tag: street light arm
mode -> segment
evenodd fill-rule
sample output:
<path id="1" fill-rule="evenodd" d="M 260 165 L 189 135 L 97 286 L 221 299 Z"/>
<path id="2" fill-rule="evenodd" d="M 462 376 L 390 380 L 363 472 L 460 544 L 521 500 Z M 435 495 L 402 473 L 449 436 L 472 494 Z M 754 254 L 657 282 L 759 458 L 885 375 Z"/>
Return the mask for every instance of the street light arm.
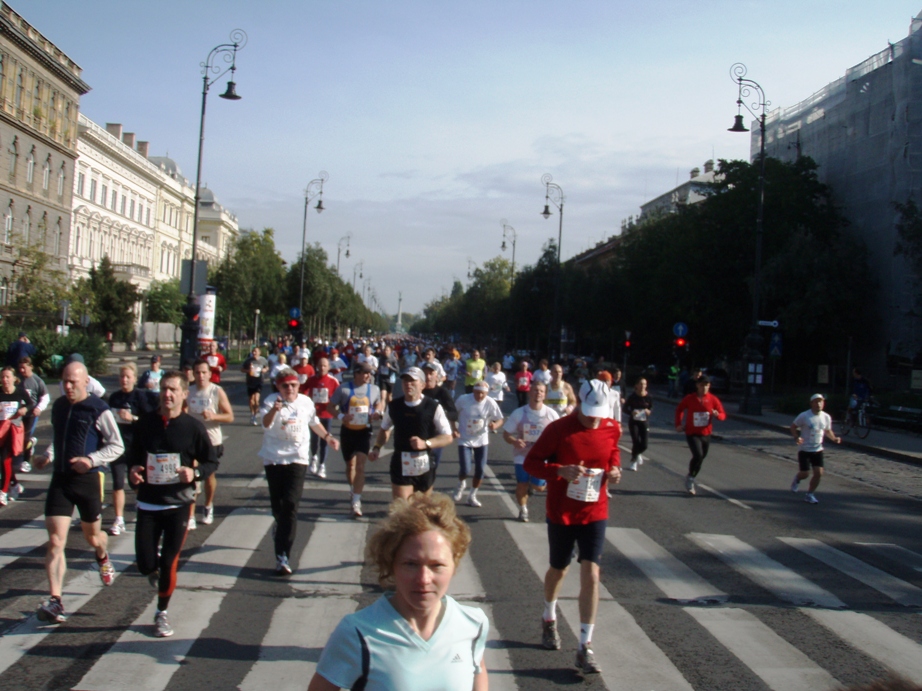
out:
<path id="1" fill-rule="evenodd" d="M 546 185 L 546 203 L 553 203 L 561 212 L 562 210 L 565 198 L 561 187 L 557 184 L 552 182 L 552 176 L 549 174 L 544 174 L 541 179 L 542 183 Z"/>
<path id="2" fill-rule="evenodd" d="M 736 63 L 730 67 L 731 80 L 738 84 L 738 107 L 744 108 L 757 118 L 763 118 L 771 102 L 767 100 L 763 88 L 755 81 L 744 77 L 748 71 L 747 67 L 742 63 Z M 750 104 L 745 101 L 754 95 L 756 99 Z"/>
<path id="3" fill-rule="evenodd" d="M 204 78 L 206 91 L 229 71 L 233 74 L 236 68 L 235 62 L 236 52 L 244 48 L 248 39 L 246 32 L 241 29 L 235 29 L 230 34 L 231 43 L 221 44 L 212 49 L 204 62 L 200 64 Z M 221 65 L 215 64 L 219 58 L 230 65 L 221 71 Z M 211 74 L 216 75 L 209 78 Z"/>

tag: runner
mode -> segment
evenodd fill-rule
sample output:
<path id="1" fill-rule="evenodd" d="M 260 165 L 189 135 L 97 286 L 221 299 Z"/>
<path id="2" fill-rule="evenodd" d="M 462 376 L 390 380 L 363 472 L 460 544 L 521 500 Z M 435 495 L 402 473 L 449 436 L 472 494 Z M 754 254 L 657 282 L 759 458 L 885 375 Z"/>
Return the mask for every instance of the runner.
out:
<path id="1" fill-rule="evenodd" d="M 402 372 L 401 379 L 404 396 L 393 400 L 385 412 L 374 446 L 368 456 L 369 461 L 376 462 L 382 448 L 394 429 L 394 451 L 390 464 L 390 474 L 393 497 L 406 499 L 414 492 L 430 493 L 435 480 L 436 468 L 432 451 L 450 444 L 453 439 L 451 427 L 443 408 L 434 399 L 421 395 L 425 384 L 425 374 L 418 368 L 412 367 Z"/>
<path id="2" fill-rule="evenodd" d="M 139 381 L 139 386 L 159 394 L 160 383 L 163 373 L 161 366 L 162 357 L 156 354 L 151 356 L 151 364 L 150 369 L 144 371 Z"/>
<path id="3" fill-rule="evenodd" d="M 450 357 L 444 365 L 445 375 L 446 379 L 443 386 L 448 389 L 453 394 L 455 390 L 457 381 L 462 367 L 459 350 L 453 348 L 450 353 Z"/>
<path id="4" fill-rule="evenodd" d="M 215 452 L 216 458 L 220 461 L 224 454 L 223 433 L 221 427 L 222 423 L 230 424 L 234 422 L 234 413 L 226 393 L 222 387 L 210 381 L 211 370 L 207 360 L 196 360 L 193 364 L 194 384 L 190 387 L 187 401 L 188 411 L 195 419 L 201 418 Z M 204 480 L 204 494 L 203 525 L 211 525 L 214 520 L 214 500 L 217 484 L 217 474 L 213 471 Z M 188 530 L 196 530 L 195 503 L 194 499 L 189 510 Z M 200 492 L 197 484 L 196 495 Z"/>
<path id="5" fill-rule="evenodd" d="M 647 379 L 641 376 L 635 383 L 633 392 L 627 400 L 625 407 L 629 420 L 629 430 L 632 441 L 631 463 L 629 467 L 630 471 L 637 471 L 640 465 L 644 463 L 643 452 L 648 448 L 649 428 L 649 419 L 652 413 L 653 401 L 647 390 Z"/>
<path id="6" fill-rule="evenodd" d="M 116 573 L 107 553 L 107 536 L 101 529 L 101 509 L 105 467 L 125 451 L 114 415 L 105 402 L 86 391 L 90 379 L 83 363 L 73 362 L 62 371 L 63 396 L 54 401 L 51 412 L 52 442 L 44 455 L 34 457 L 34 464 L 38 471 L 51 463 L 53 471 L 45 503 L 46 528 L 49 535 L 46 557 L 46 569 L 51 597 L 38 608 L 38 620 L 51 623 L 62 623 L 66 618 L 62 598 L 62 590 L 66 569 L 65 548 L 75 505 L 79 511 L 82 530 L 87 543 L 94 549 L 103 584 L 107 586 L 113 582 Z"/>
<path id="7" fill-rule="evenodd" d="M 362 516 L 361 497 L 365 482 L 365 467 L 371 443 L 373 421 L 380 419 L 383 407 L 380 390 L 376 385 L 370 383 L 374 370 L 373 365 L 367 361 L 355 364 L 352 382 L 340 386 L 335 393 L 331 402 L 331 407 L 339 412 L 337 416 L 342 422 L 340 436 L 343 460 L 345 460 L 347 480 L 350 486 L 350 503 L 353 517 L 358 518 Z M 318 474 L 322 479 L 326 477 L 325 466 L 321 464 Z"/>
<path id="8" fill-rule="evenodd" d="M 390 345 L 385 345 L 382 356 L 379 361 L 377 373 L 378 379 L 378 385 L 381 391 L 383 401 L 386 406 L 393 397 L 393 391 L 399 370 L 399 365 L 398 360 Z"/>
<path id="9" fill-rule="evenodd" d="M 515 374 L 514 378 L 517 400 L 519 407 L 526 405 L 533 375 L 528 369 L 528 362 L 524 359 L 519 363 L 518 370 Z"/>
<path id="10" fill-rule="evenodd" d="M 437 367 L 432 363 L 425 363 L 422 369 L 426 380 L 423 395 L 433 399 L 441 405 L 453 431 L 457 430 L 458 420 L 458 412 L 451 391 L 438 383 L 439 375 Z M 443 447 L 433 449 L 431 453 L 436 469 L 440 463 Z"/>
<path id="11" fill-rule="evenodd" d="M 551 408 L 561 417 L 570 414 L 575 408 L 578 403 L 577 398 L 572 386 L 563 379 L 563 368 L 561 364 L 556 363 L 550 368 L 551 378 L 550 382 L 546 388 L 546 394 L 544 398 L 544 404 Z"/>
<path id="12" fill-rule="evenodd" d="M 580 631 L 576 665 L 584 674 L 595 674 L 601 671 L 590 646 L 598 607 L 601 556 L 608 516 L 608 498 L 603 488 L 609 481 L 619 483 L 621 476 L 618 444 L 620 429 L 609 417 L 608 386 L 598 380 L 585 383 L 580 390 L 581 403 L 576 413 L 550 423 L 526 456 L 523 468 L 528 475 L 548 480 L 546 508 L 550 558 L 550 566 L 545 577 L 544 593 L 545 601 L 542 642 L 546 649 L 557 650 L 561 644 L 556 622 L 556 601 L 577 544 L 580 567 L 580 588 L 579 597 Z"/>
<path id="13" fill-rule="evenodd" d="M 270 394 L 262 404 L 259 415 L 264 432 L 264 439 L 258 455 L 263 461 L 269 488 L 270 501 L 275 522 L 274 539 L 276 558 L 276 574 L 290 575 L 292 570 L 289 564 L 290 552 L 296 536 L 298 508 L 302 494 L 305 475 L 308 468 L 311 431 L 320 436 L 335 450 L 339 450 L 339 442 L 319 423 L 313 401 L 300 393 L 297 373 L 288 368 L 279 372 L 275 384 L 279 393 Z"/>
<path id="14" fill-rule="evenodd" d="M 558 412 L 545 404 L 547 387 L 542 384 L 534 384 L 529 393 L 529 401 L 527 405 L 516 409 L 508 418 L 503 428 L 503 439 L 513 446 L 513 457 L 516 481 L 516 500 L 519 506 L 518 520 L 524 522 L 529 521 L 528 500 L 530 486 L 540 490 L 546 487 L 547 483 L 545 480 L 530 476 L 523 467 L 526 456 L 540 436 L 547 425 L 559 418 Z"/>
<path id="15" fill-rule="evenodd" d="M 251 414 L 251 425 L 256 426 L 259 424 L 257 418 L 260 405 L 260 400 L 262 385 L 262 376 L 269 371 L 268 361 L 263 357 L 262 358 L 259 346 L 254 346 L 250 354 L 242 364 L 241 371 L 246 372 L 246 385 L 249 402 L 249 407 Z"/>
<path id="16" fill-rule="evenodd" d="M 676 407 L 674 423 L 677 432 L 685 432 L 687 442 L 692 454 L 685 482 L 686 491 L 693 497 L 696 493 L 695 480 L 708 453 L 713 421 L 715 418 L 722 421 L 726 419 L 726 414 L 721 403 L 717 397 L 709 393 L 710 381 L 707 376 L 703 375 L 696 380 L 697 393 L 686 395 Z M 684 414 L 684 428 L 682 423 Z"/>
<path id="17" fill-rule="evenodd" d="M 142 414 L 155 410 L 159 407 L 159 396 L 148 389 L 136 388 L 137 370 L 135 363 L 128 362 L 119 367 L 120 389 L 109 396 L 109 405 L 116 418 L 126 453 L 109 464 L 113 483 L 112 499 L 115 517 L 108 531 L 110 535 L 116 536 L 126 532 L 124 513 L 126 498 L 125 486 L 129 468 L 128 454 L 133 438 L 136 422 Z"/>
<path id="18" fill-rule="evenodd" d="M 302 354 L 293 354 L 292 359 L 292 368 L 298 373 L 300 385 L 303 387 L 307 380 L 315 375 L 315 369 L 310 363 L 310 359 L 306 351 Z"/>
<path id="19" fill-rule="evenodd" d="M 446 371 L 436 357 L 436 350 L 432 347 L 427 347 L 423 353 L 423 358 L 417 365 L 421 370 L 424 365 L 428 364 L 436 367 L 439 377 L 438 381 L 440 385 L 446 378 Z"/>
<path id="20" fill-rule="evenodd" d="M 330 350 L 329 367 L 329 374 L 335 378 L 340 383 L 342 383 L 342 373 L 348 369 L 348 363 L 339 355 L 339 351 L 335 348 Z"/>
<path id="21" fill-rule="evenodd" d="M 497 402 L 488 396 L 489 386 L 485 380 L 474 384 L 473 393 L 460 396 L 456 402 L 458 413 L 458 428 L 454 435 L 458 439 L 459 469 L 459 483 L 453 497 L 456 502 L 461 501 L 466 487 L 466 479 L 471 473 L 471 463 L 473 459 L 474 467 L 472 485 L 467 502 L 469 506 L 478 508 L 482 506 L 476 496 L 482 481 L 488 460 L 489 433 L 502 428 L 504 417 Z"/>
<path id="22" fill-rule="evenodd" d="M 14 480 L 13 469 L 13 458 L 22 453 L 24 436 L 23 418 L 27 415 L 31 405 L 29 396 L 22 387 L 13 367 L 4 367 L 0 373 L 0 460 L 2 464 L 2 482 L 0 482 L 0 506 L 7 506 L 11 494 L 18 494 L 11 491 L 18 483 Z"/>
<path id="23" fill-rule="evenodd" d="M 539 368 L 533 373 L 532 382 L 538 382 L 546 384 L 544 385 L 549 385 L 552 379 L 552 375 L 549 369 L 549 364 L 547 359 L 541 359 L 539 362 Z"/>
<path id="24" fill-rule="evenodd" d="M 474 349 L 470 358 L 465 363 L 465 393 L 469 394 L 473 392 L 473 385 L 480 381 L 484 378 L 486 367 L 486 362 L 481 357 L 480 350 Z"/>
<path id="25" fill-rule="evenodd" d="M 158 590 L 158 596 L 154 622 L 154 636 L 161 638 L 174 635 L 168 616 L 168 606 L 176 585 L 178 561 L 187 532 L 190 506 L 194 504 L 196 481 L 214 474 L 217 469 L 218 460 L 203 423 L 182 411 L 188 396 L 188 384 L 180 372 L 172 371 L 164 374 L 161 380 L 159 409 L 140 415 L 128 454 L 131 484 L 136 488 L 138 505 L 135 544 L 138 571 Z M 201 360 L 201 379 L 210 379 L 210 369 L 206 361 Z"/>
<path id="26" fill-rule="evenodd" d="M 24 436 L 24 441 L 22 457 L 19 467 L 20 472 L 27 473 L 31 471 L 31 457 L 34 452 L 36 442 L 35 429 L 42 413 L 50 404 L 50 395 L 43 380 L 34 373 L 32 362 L 29 357 L 22 357 L 18 364 L 18 369 L 21 386 L 29 397 L 30 403 L 29 409 L 22 421 Z"/>
<path id="27" fill-rule="evenodd" d="M 224 355 L 219 352 L 217 341 L 211 340 L 208 344 L 204 358 L 207 362 L 210 368 L 210 381 L 215 384 L 220 384 L 222 374 L 227 368 L 227 363 Z"/>
<path id="28" fill-rule="evenodd" d="M 329 374 L 330 361 L 325 355 L 316 359 L 317 373 L 301 386 L 300 392 L 310 398 L 315 406 L 319 422 L 328 434 L 335 414 L 330 402 L 341 383 Z M 313 475 L 319 475 L 322 466 L 324 478 L 326 475 L 325 464 L 327 453 L 326 435 L 310 435 L 310 455 L 309 472 Z"/>
<path id="29" fill-rule="evenodd" d="M 819 485 L 824 472 L 823 443 L 825 437 L 837 444 L 841 444 L 841 437 L 836 436 L 833 430 L 831 417 L 823 410 L 825 402 L 823 395 L 818 393 L 810 397 L 810 409 L 799 414 L 791 425 L 790 430 L 800 448 L 798 452 L 799 471 L 795 476 L 790 488 L 793 493 L 798 491 L 800 482 L 812 473 L 808 491 L 805 496 L 805 502 L 813 504 L 819 503 L 814 494 Z"/>

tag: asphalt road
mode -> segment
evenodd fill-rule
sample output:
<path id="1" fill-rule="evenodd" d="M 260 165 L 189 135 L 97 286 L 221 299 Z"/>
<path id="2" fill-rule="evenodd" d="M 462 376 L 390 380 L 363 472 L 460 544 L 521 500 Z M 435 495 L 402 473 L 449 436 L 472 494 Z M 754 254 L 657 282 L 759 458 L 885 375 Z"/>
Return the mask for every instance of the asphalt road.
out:
<path id="1" fill-rule="evenodd" d="M 458 599 L 486 608 L 493 628 L 487 658 L 493 689 L 603 688 L 636 691 L 655 689 L 827 689 L 877 678 L 892 669 L 922 683 L 922 537 L 920 469 L 840 449 L 830 449 L 817 506 L 790 492 L 796 448 L 780 434 L 731 421 L 722 423 L 701 474 L 698 496 L 687 496 L 682 483 L 689 455 L 683 436 L 672 431 L 672 407 L 657 403 L 647 460 L 637 473 L 627 472 L 613 499 L 602 572 L 602 601 L 593 645 L 604 673 L 586 680 L 572 669 L 577 639 L 576 574 L 570 574 L 561 604 L 562 651 L 540 649 L 541 584 L 547 560 L 542 496 L 531 497 L 531 524 L 515 522 L 510 494 L 514 486 L 510 449 L 498 435 L 491 437 L 491 478 L 483 484 L 481 509 L 458 506 L 473 532 L 473 544 L 452 586 Z M 364 498 L 365 520 L 351 521 L 341 458 L 332 453 L 327 480 L 310 482 L 302 499 L 298 537 L 291 561 L 299 566 L 292 580 L 275 578 L 267 493 L 257 455 L 262 431 L 249 425 L 240 383 L 228 384 L 239 422 L 225 427 L 227 453 L 220 467 L 216 522 L 190 533 L 184 547 L 177 591 L 169 611 L 177 636 L 162 640 L 151 638 L 150 616 L 155 594 L 133 566 L 133 532 L 111 541 L 119 576 L 112 587 L 103 588 L 78 528 L 71 532 L 65 604 L 72 613 L 65 625 L 40 628 L 32 614 L 45 595 L 41 521 L 47 473 L 25 475 L 26 496 L 0 512 L 0 689 L 169 689 L 305 688 L 326 638 L 342 615 L 371 602 L 381 593 L 370 570 L 360 562 L 367 531 L 385 514 L 390 496 L 385 464 L 370 465 Z M 436 488 L 449 493 L 456 485 L 457 451 L 450 446 L 444 454 Z"/>

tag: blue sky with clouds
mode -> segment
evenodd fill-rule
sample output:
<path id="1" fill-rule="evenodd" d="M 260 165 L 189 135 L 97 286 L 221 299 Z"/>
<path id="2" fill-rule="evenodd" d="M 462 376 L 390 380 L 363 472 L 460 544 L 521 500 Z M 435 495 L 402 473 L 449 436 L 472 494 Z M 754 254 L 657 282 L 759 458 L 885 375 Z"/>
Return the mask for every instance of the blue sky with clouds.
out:
<path id="1" fill-rule="evenodd" d="M 352 257 L 342 260 L 341 273 L 350 281 L 360 259 L 382 306 L 392 313 L 402 291 L 405 310 L 416 311 L 466 276 L 469 257 L 477 264 L 500 254 L 503 217 L 518 231 L 517 264 L 536 262 L 542 245 L 557 232 L 557 220 L 539 217 L 545 198 L 540 176 L 549 172 L 565 191 L 564 259 L 618 233 L 622 221 L 710 158 L 748 158 L 749 137 L 727 132 L 735 114 L 736 89 L 728 74 L 731 63 L 744 61 L 775 107 L 789 107 L 907 34 L 911 18 L 922 10 L 922 2 L 849 0 L 707 0 L 696 3 L 669 0 L 471 1 L 460 3 L 437 0 L 164 0 L 154 3 L 137 0 L 15 0 L 9 4 L 79 64 L 92 91 L 82 99 L 81 111 L 98 123 L 117 122 L 151 144 L 151 154 L 173 156 L 188 178 L 194 178 L 201 88 L 200 62 L 238 26 L 248 32 L 248 45 L 238 54 L 238 103 L 218 99 L 224 84 L 214 86 L 208 100 L 203 179 L 246 228 L 273 227 L 282 256 L 292 261 L 300 250 L 304 187 L 323 169 L 331 176 L 324 189 L 325 214 L 308 216 L 308 242 L 321 242 L 335 264 L 337 240 L 351 232 Z"/>

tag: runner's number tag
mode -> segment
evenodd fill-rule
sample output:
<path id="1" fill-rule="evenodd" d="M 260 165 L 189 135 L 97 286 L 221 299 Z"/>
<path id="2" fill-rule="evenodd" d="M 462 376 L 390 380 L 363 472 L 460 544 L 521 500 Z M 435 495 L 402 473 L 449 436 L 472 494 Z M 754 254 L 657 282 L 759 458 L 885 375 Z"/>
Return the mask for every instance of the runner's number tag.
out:
<path id="1" fill-rule="evenodd" d="M 485 420 L 481 418 L 475 418 L 467 420 L 466 428 L 467 436 L 477 436 L 483 433 L 485 426 Z"/>
<path id="2" fill-rule="evenodd" d="M 693 412 L 693 425 L 700 428 L 707 427 L 710 421 L 710 414 L 707 412 Z"/>
<path id="3" fill-rule="evenodd" d="M 147 482 L 153 485 L 158 485 L 179 484 L 180 480 L 178 472 L 181 465 L 180 454 L 176 453 L 147 453 L 146 478 Z"/>
<path id="4" fill-rule="evenodd" d="M 402 474 L 406 477 L 414 477 L 422 475 L 430 471 L 430 461 L 428 453 L 424 451 L 401 452 L 401 458 Z"/>
<path id="5" fill-rule="evenodd" d="M 599 468 L 584 468 L 584 473 L 580 475 L 576 481 L 568 484 L 567 492 L 567 496 L 572 499 L 588 503 L 593 503 L 599 500 L 603 475 L 603 470 Z"/>
<path id="6" fill-rule="evenodd" d="M 321 404 L 325 404 L 329 403 L 329 390 L 325 388 L 321 387 L 312 389 L 312 399 L 314 403 Z"/>
<path id="7" fill-rule="evenodd" d="M 637 421 L 647 421 L 647 409 L 632 409 L 632 418 Z"/>
<path id="8" fill-rule="evenodd" d="M 530 424 L 526 424 L 523 430 L 523 438 L 526 443 L 536 443 L 543 431 L 541 425 L 531 423 Z"/>
<path id="9" fill-rule="evenodd" d="M 302 431 L 302 426 L 297 414 L 297 410 L 292 410 L 289 417 L 281 419 L 281 430 L 282 436 L 286 441 L 293 442 L 297 444 L 301 443 Z"/>
<path id="10" fill-rule="evenodd" d="M 369 418 L 369 406 L 365 405 L 353 405 L 349 407 L 349 412 L 352 416 L 350 424 L 367 426 Z"/>
<path id="11" fill-rule="evenodd" d="M 0 409 L 2 416 L 0 419 L 7 420 L 11 419 L 16 413 L 18 409 L 19 405 L 17 401 L 4 401 Z"/>
<path id="12" fill-rule="evenodd" d="M 249 370 L 249 376 L 253 378 L 261 377 L 262 368 L 257 364 L 251 364 Z"/>

